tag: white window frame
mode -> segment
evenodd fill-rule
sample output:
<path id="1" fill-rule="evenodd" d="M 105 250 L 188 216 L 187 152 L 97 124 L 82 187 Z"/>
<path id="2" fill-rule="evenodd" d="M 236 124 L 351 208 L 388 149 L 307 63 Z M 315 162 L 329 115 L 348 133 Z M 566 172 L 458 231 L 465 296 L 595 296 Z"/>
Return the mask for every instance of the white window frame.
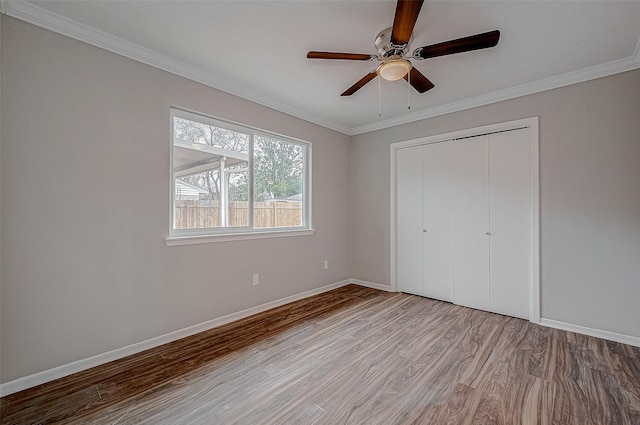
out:
<path id="1" fill-rule="evenodd" d="M 170 176 L 169 219 L 169 234 L 165 239 L 167 246 L 184 245 L 239 240 L 311 235 L 314 231 L 311 224 L 311 163 L 312 147 L 311 143 L 260 129 L 177 107 L 170 107 L 170 156 L 169 172 Z M 248 226 L 189 229 L 174 229 L 175 199 L 175 182 L 173 170 L 174 122 L 175 117 L 203 123 L 249 135 L 248 186 Z M 299 226 L 266 228 L 253 228 L 254 187 L 253 152 L 255 135 L 272 138 L 303 147 L 304 156 L 303 169 L 303 195 L 302 216 L 303 224 Z"/>

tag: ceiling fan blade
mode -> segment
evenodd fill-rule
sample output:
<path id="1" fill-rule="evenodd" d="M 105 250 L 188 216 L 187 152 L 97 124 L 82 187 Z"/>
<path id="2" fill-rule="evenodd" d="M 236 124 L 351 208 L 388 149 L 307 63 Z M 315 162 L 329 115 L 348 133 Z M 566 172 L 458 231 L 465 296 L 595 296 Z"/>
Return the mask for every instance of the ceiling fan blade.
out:
<path id="1" fill-rule="evenodd" d="M 423 2 L 423 0 L 398 0 L 392 29 L 391 42 L 396 45 L 403 45 L 409 42 Z"/>
<path id="2" fill-rule="evenodd" d="M 341 96 L 349 96 L 353 94 L 373 79 L 377 76 L 377 74 L 375 70 L 369 73 L 362 78 L 352 86 L 342 93 Z"/>
<path id="3" fill-rule="evenodd" d="M 413 86 L 415 90 L 419 92 L 419 93 L 423 93 L 433 88 L 434 84 L 430 80 L 414 67 L 412 67 L 410 71 L 410 81 L 409 78 L 409 73 L 402 78 L 410 82 L 411 86 Z"/>
<path id="4" fill-rule="evenodd" d="M 500 31 L 496 30 L 488 32 L 474 35 L 418 48 L 414 51 L 413 56 L 416 59 L 424 59 L 481 49 L 493 47 L 497 45 L 500 35 Z"/>
<path id="5" fill-rule="evenodd" d="M 307 53 L 307 58 L 314 59 L 327 59 L 350 60 L 358 60 L 365 61 L 372 60 L 372 55 L 366 54 L 349 53 L 331 52 L 327 52 L 311 51 Z"/>

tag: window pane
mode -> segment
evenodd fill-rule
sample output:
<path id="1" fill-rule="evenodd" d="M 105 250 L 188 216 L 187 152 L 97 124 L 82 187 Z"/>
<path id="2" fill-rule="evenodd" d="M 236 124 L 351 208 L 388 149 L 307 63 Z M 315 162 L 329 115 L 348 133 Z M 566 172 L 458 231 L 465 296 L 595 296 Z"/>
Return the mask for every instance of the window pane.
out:
<path id="1" fill-rule="evenodd" d="M 229 196 L 228 219 L 228 225 L 231 227 L 245 227 L 249 225 L 248 219 L 249 215 L 248 194 L 248 171 L 245 166 L 241 171 L 231 171 L 229 177 Z"/>
<path id="2" fill-rule="evenodd" d="M 300 145 L 283 141 L 263 135 L 255 135 L 253 153 L 254 195 L 254 228 L 294 227 L 304 225 L 303 218 L 304 147 Z"/>
<path id="3" fill-rule="evenodd" d="M 194 121 L 178 117 L 174 117 L 174 143 L 193 145 L 194 148 L 199 148 L 193 144 L 201 144 L 204 146 L 212 146 L 246 154 L 249 154 L 249 145 L 250 135 L 239 132 L 230 130 L 209 124 Z"/>
<path id="4" fill-rule="evenodd" d="M 173 172 L 175 192 L 174 197 L 174 229 L 191 229 L 248 226 L 248 158 L 250 135 L 216 126 L 205 122 L 198 122 L 174 116 L 173 125 Z"/>

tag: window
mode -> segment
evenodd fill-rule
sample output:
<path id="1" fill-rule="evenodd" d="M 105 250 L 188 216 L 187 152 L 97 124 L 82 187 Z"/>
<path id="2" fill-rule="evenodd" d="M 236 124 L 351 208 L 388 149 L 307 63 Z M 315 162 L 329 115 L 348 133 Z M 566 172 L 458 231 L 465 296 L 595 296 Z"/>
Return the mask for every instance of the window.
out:
<path id="1" fill-rule="evenodd" d="M 236 124 L 177 109 L 171 109 L 172 156 L 172 221 L 170 237 L 276 232 L 310 229 L 309 204 L 310 144 Z"/>

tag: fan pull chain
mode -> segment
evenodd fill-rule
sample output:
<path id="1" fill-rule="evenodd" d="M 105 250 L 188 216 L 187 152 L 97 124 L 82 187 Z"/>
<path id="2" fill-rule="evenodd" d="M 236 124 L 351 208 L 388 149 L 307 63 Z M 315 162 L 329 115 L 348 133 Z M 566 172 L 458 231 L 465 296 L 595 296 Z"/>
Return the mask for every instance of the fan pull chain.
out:
<path id="1" fill-rule="evenodd" d="M 380 117 L 382 116 L 381 111 L 381 77 L 378 78 L 379 92 L 378 115 Z"/>
<path id="2" fill-rule="evenodd" d="M 407 94 L 408 108 L 406 109 L 410 110 L 411 106 L 410 105 L 410 96 L 411 80 L 410 71 L 407 75 L 407 83 L 408 81 L 407 90 Z"/>

